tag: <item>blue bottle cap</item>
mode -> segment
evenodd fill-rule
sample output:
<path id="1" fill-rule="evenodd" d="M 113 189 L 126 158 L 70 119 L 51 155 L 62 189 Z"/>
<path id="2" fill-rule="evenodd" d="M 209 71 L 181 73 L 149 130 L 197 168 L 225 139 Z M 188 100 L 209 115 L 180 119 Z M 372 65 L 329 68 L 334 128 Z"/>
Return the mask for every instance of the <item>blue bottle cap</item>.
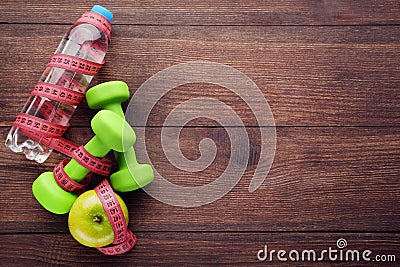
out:
<path id="1" fill-rule="evenodd" d="M 104 7 L 99 5 L 94 5 L 91 11 L 94 12 L 98 13 L 105 17 L 111 24 L 113 17 L 113 13 Z"/>

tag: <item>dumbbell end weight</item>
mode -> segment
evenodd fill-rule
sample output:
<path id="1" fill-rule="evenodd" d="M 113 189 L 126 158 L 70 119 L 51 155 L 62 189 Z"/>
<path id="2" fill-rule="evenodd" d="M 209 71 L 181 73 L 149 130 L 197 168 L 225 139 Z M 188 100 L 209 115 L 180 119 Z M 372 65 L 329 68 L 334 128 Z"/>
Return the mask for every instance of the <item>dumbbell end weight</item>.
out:
<path id="1" fill-rule="evenodd" d="M 34 181 L 32 187 L 32 191 L 34 196 L 41 205 L 47 210 L 53 213 L 58 214 L 64 214 L 68 213 L 72 205 L 76 199 L 77 195 L 73 193 L 65 191 L 58 186 L 55 180 L 52 172 L 44 172 Z"/>
<path id="2" fill-rule="evenodd" d="M 125 120 L 118 115 L 111 111 L 107 110 L 101 110 L 94 116 L 91 122 L 91 126 L 94 133 L 102 140 L 101 142 L 107 145 L 109 148 L 119 152 L 123 152 L 131 148 L 136 141 L 136 137 L 135 133 L 130 125 Z"/>
<path id="3" fill-rule="evenodd" d="M 127 192 L 139 189 L 147 185 L 152 181 L 154 177 L 154 173 L 152 167 L 147 164 L 141 164 L 132 168 L 124 169 L 112 174 L 110 177 L 110 184 L 112 185 L 113 189 L 119 192 Z"/>
<path id="4" fill-rule="evenodd" d="M 117 162 L 120 170 L 114 173 L 110 177 L 110 183 L 115 190 L 121 192 L 127 192 L 139 189 L 149 184 L 154 178 L 154 174 L 153 170 L 151 166 L 147 164 L 140 164 L 137 162 L 136 155 L 134 148 L 132 148 L 124 152 L 115 152 L 115 158 Z"/>
<path id="5" fill-rule="evenodd" d="M 130 95 L 128 86 L 125 82 L 121 81 L 109 81 L 97 85 L 89 89 L 86 94 L 86 97 L 88 105 L 91 109 L 102 109 L 109 110 L 114 112 L 123 118 L 124 116 L 120 103 L 124 102 L 129 99 Z"/>

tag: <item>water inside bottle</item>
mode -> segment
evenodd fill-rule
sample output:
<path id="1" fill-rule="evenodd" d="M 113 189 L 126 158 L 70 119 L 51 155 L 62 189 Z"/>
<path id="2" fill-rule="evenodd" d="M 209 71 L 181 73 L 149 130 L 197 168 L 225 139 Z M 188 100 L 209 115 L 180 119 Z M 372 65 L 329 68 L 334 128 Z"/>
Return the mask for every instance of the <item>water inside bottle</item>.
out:
<path id="1" fill-rule="evenodd" d="M 102 32 L 94 26 L 90 24 L 81 24 L 70 30 L 70 33 L 64 36 L 55 53 L 58 54 L 65 54 L 89 60 L 98 63 L 102 62 L 107 51 L 108 41 L 103 32 Z M 30 96 L 21 112 L 61 125 L 66 126 L 77 107 L 38 96 Z M 5 145 L 15 152 L 23 152 L 28 159 L 36 161 L 40 163 L 45 161 L 51 153 L 52 149 L 41 144 L 40 141 L 35 141 L 24 135 L 18 127 L 13 126 L 8 134 Z M 65 87 L 76 91 L 85 92 L 93 76 L 85 75 L 60 68 L 52 67 L 47 67 L 43 73 L 39 81 L 53 84 Z"/>

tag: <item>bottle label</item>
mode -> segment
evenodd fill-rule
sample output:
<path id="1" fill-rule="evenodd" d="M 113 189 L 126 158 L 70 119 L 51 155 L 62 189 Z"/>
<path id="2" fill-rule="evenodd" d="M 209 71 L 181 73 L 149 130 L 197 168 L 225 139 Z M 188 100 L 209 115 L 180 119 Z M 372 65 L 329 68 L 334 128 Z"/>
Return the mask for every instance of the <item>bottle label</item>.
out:
<path id="1" fill-rule="evenodd" d="M 112 188 L 105 178 L 95 189 L 95 193 L 96 192 L 101 202 L 109 220 L 113 230 L 114 234 L 114 240 L 112 243 L 113 245 L 105 247 L 98 248 L 98 250 L 107 255 L 116 255 L 124 253 L 128 251 L 134 247 L 136 243 L 136 238 L 134 234 L 127 227 L 124 215 L 121 207 L 114 193 Z"/>
<path id="2" fill-rule="evenodd" d="M 102 31 L 103 31 L 106 36 L 107 36 L 108 40 L 110 40 L 111 27 L 111 23 L 104 17 L 96 12 L 85 12 L 76 22 L 74 25 L 75 26 L 79 24 L 86 23 L 92 24 Z"/>

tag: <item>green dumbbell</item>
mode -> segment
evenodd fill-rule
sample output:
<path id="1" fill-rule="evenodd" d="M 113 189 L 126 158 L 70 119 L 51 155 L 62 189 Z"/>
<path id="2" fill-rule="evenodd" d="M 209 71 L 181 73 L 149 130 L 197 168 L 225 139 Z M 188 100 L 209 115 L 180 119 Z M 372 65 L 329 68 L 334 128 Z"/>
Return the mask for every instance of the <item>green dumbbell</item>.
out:
<path id="1" fill-rule="evenodd" d="M 95 115 L 90 124 L 95 135 L 84 147 L 91 155 L 101 158 L 106 156 L 111 149 L 122 152 L 125 148 L 133 146 L 136 140 L 135 134 L 130 125 L 113 112 L 106 110 L 102 110 Z M 75 193 L 65 191 L 59 187 L 55 180 L 52 172 L 45 172 L 38 177 L 34 182 L 32 186 L 32 190 L 35 197 L 42 206 L 49 211 L 58 214 L 63 214 L 68 213 L 77 196 Z M 75 159 L 72 159 L 64 168 L 65 173 L 77 182 L 80 182 L 90 171 L 79 164 Z"/>
<path id="2" fill-rule="evenodd" d="M 120 170 L 110 175 L 110 182 L 114 190 L 121 192 L 126 192 L 135 190 L 148 184 L 153 180 L 154 176 L 152 167 L 148 164 L 139 164 L 136 159 L 135 149 L 132 146 L 131 148 L 122 153 L 118 152 L 114 152 L 116 160 Z M 121 103 L 129 99 L 130 94 L 129 89 L 126 83 L 121 81 L 110 81 L 95 86 L 89 89 L 86 94 L 86 97 L 88 105 L 91 109 L 103 109 L 112 111 L 119 115 L 122 119 L 125 117 L 121 107 Z"/>

